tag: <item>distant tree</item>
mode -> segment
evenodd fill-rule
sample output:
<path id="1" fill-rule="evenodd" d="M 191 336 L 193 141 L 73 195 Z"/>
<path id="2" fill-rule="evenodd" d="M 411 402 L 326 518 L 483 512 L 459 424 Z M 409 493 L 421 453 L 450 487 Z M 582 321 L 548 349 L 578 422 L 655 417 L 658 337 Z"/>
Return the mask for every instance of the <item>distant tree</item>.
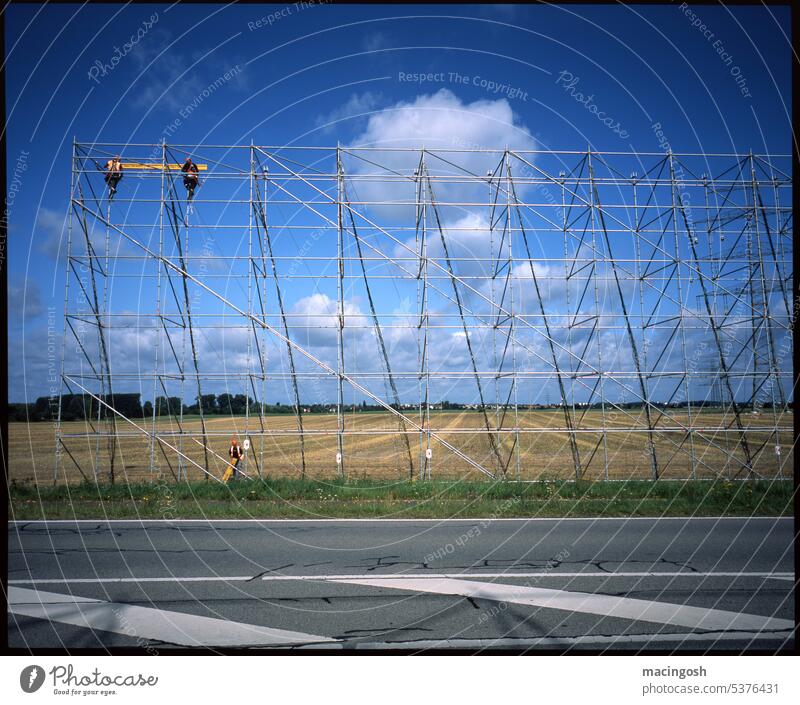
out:
<path id="1" fill-rule="evenodd" d="M 13 403 L 8 403 L 8 410 L 9 420 L 22 422 L 30 420 L 41 420 L 36 418 L 35 417 L 35 404 Z"/>
<path id="2" fill-rule="evenodd" d="M 158 396 L 156 399 L 156 412 L 158 416 L 167 416 L 172 415 L 177 416 L 181 413 L 182 403 L 180 397 L 172 397 Z"/>
<path id="3" fill-rule="evenodd" d="M 89 398 L 83 395 L 69 395 L 64 406 L 66 406 L 70 420 L 82 420 L 92 417 L 91 411 L 91 405 L 89 401 Z"/>
<path id="4" fill-rule="evenodd" d="M 248 397 L 243 394 L 238 394 L 233 397 L 232 406 L 232 413 L 236 415 L 244 415 L 247 411 L 248 401 Z"/>
<path id="5" fill-rule="evenodd" d="M 169 411 L 169 401 L 167 397 L 161 396 L 156 396 L 155 401 L 156 416 L 161 416 L 168 415 Z"/>
<path id="6" fill-rule="evenodd" d="M 30 414 L 31 420 L 51 420 L 53 416 L 48 397 L 39 397 L 33 405 L 31 405 Z"/>
<path id="7" fill-rule="evenodd" d="M 217 399 L 215 394 L 205 394 L 198 398 L 198 402 L 202 405 L 202 409 L 204 414 L 212 414 L 217 413 L 218 409 L 217 403 Z"/>
<path id="8" fill-rule="evenodd" d="M 144 403 L 143 408 L 143 415 L 145 419 L 152 417 L 153 413 L 153 405 L 149 400 Z"/>
<path id="9" fill-rule="evenodd" d="M 234 414 L 233 408 L 234 400 L 234 396 L 227 393 L 223 393 L 218 396 L 217 401 L 218 413 L 223 414 L 230 415 Z"/>
<path id="10" fill-rule="evenodd" d="M 121 414 L 128 418 L 142 417 L 143 411 L 139 393 L 116 393 L 104 398 L 104 402 Z M 105 405 L 101 405 L 101 413 L 104 418 L 114 414 L 114 412 Z M 95 412 L 97 408 L 96 401 L 93 405 Z"/>
<path id="11" fill-rule="evenodd" d="M 269 405 L 260 404 L 255 400 L 243 394 L 232 395 L 225 393 L 218 396 L 217 401 L 218 413 L 226 415 L 246 415 L 249 405 L 250 413 L 254 414 L 258 412 L 259 406 L 262 408 L 262 413 L 268 413 Z"/>

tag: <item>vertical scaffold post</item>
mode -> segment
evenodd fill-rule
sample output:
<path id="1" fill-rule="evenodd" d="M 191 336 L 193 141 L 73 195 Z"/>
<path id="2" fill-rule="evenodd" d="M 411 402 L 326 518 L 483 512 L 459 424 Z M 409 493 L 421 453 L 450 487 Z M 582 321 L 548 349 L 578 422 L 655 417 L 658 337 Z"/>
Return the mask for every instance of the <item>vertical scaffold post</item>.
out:
<path id="1" fill-rule="evenodd" d="M 157 420 L 157 416 L 162 412 L 158 407 L 159 359 L 160 342 L 163 323 L 161 319 L 161 275 L 162 267 L 161 262 L 157 260 L 156 265 L 155 318 L 154 369 L 153 382 L 153 407 L 151 427 L 151 434 L 149 440 L 149 473 L 152 478 L 156 471 Z M 163 257 L 163 208 L 159 207 L 159 242 L 158 249 L 159 257 Z M 165 169 L 160 169 L 160 185 L 161 203 L 163 203 Z M 162 138 L 161 149 L 161 160 L 164 164 L 165 142 Z M 169 398 L 166 394 L 165 401 L 169 410 Z"/>
<path id="2" fill-rule="evenodd" d="M 418 324 L 418 339 L 421 334 L 421 353 L 419 361 L 419 373 L 421 382 L 420 393 L 420 426 L 424 430 L 421 437 L 420 472 L 421 479 L 432 479 L 432 460 L 430 404 L 429 334 L 428 238 L 427 227 L 427 206 L 428 196 L 424 177 L 427 168 L 424 146 L 420 152 L 420 157 L 416 173 L 417 184 L 416 191 L 417 217 L 416 230 L 419 235 L 419 264 L 417 270 L 418 300 L 420 302 Z"/>
<path id="3" fill-rule="evenodd" d="M 599 379 L 601 410 L 601 423 L 604 454 L 604 479 L 608 479 L 609 469 L 605 403 L 606 399 L 605 390 L 605 376 L 603 368 L 602 333 L 602 325 L 603 318 L 600 312 L 600 303 L 598 281 L 598 259 L 596 209 L 593 168 L 591 147 L 588 146 L 586 156 L 586 161 L 589 177 L 589 214 L 591 225 L 591 245 L 592 251 L 591 274 L 594 296 L 594 315 L 593 319 L 597 352 L 597 367 Z M 581 479 L 585 468 L 580 468 L 580 474 L 576 473 L 576 480 Z M 608 257 L 607 252 L 602 261 L 606 261 Z M 574 407 L 574 393 L 573 396 L 573 415 L 575 414 Z M 576 306 L 576 319 L 579 310 Z M 576 192 L 579 185 L 576 183 Z"/>
<path id="4" fill-rule="evenodd" d="M 516 326 L 515 297 L 515 278 L 513 241 L 515 232 L 512 214 L 512 176 L 510 155 L 507 148 L 504 157 L 506 176 L 506 219 L 508 231 L 508 240 L 507 277 L 509 278 L 510 312 L 509 334 L 508 341 L 511 345 L 512 361 L 512 371 L 511 381 L 513 388 L 514 420 L 514 439 L 512 451 L 515 457 L 515 478 L 518 482 L 521 478 L 521 457 L 519 411 L 518 394 L 518 376 Z M 515 203 L 513 208 L 517 208 Z"/>
<path id="5" fill-rule="evenodd" d="M 248 319 L 244 322 L 247 329 L 246 369 L 243 384 L 243 388 L 245 403 L 245 418 L 244 439 L 250 441 L 250 391 L 254 384 L 252 359 L 253 347 L 253 340 L 257 338 L 252 302 L 255 261 L 253 257 L 253 197 L 254 193 L 253 144 L 252 139 L 248 153 L 249 158 L 248 189 L 248 230 L 247 289 L 247 305 Z M 246 452 L 243 462 L 245 474 L 249 474 L 249 460 L 251 453 L 255 454 L 255 449 L 251 448 Z"/>
<path id="6" fill-rule="evenodd" d="M 762 250 L 762 241 L 759 216 L 759 211 L 763 207 L 760 203 L 755 168 L 754 158 L 751 151 L 750 156 L 751 182 L 753 207 L 752 220 L 754 224 L 757 261 L 761 294 L 762 311 L 760 311 L 762 321 L 761 326 L 765 329 L 768 357 L 768 373 L 767 378 L 757 390 L 762 400 L 764 396 L 760 389 L 766 383 L 768 393 L 771 395 L 771 404 L 775 428 L 777 428 L 775 387 L 777 385 L 783 407 L 783 396 L 780 382 L 779 367 L 776 356 L 772 323 L 769 308 L 769 298 L 772 293 L 771 287 L 767 286 L 764 270 L 764 254 Z M 753 403 L 753 412 L 757 411 L 764 403 L 754 395 Z M 754 318 L 756 314 L 754 310 L 753 314 Z M 770 235 L 769 230 L 766 235 Z M 775 433 L 777 439 L 777 429 Z M 765 443 L 769 442 L 769 437 Z"/>
<path id="7" fill-rule="evenodd" d="M 343 204 L 343 172 L 340 148 L 337 144 L 336 153 L 337 191 L 337 316 L 337 457 L 337 474 L 341 477 L 345 476 L 344 434 L 345 427 L 343 403 L 343 376 L 345 368 L 344 355 L 344 327 L 345 323 L 344 304 L 344 279 Z"/>
<path id="8" fill-rule="evenodd" d="M 68 324 L 70 268 L 74 211 L 72 204 L 76 196 L 76 192 L 77 160 L 76 140 L 73 136 L 71 159 L 70 206 L 68 212 L 66 254 L 67 269 L 65 275 L 64 318 L 61 351 L 61 357 L 57 419 L 55 431 L 56 443 L 54 467 L 53 484 L 57 483 L 62 468 L 63 456 L 63 429 L 62 425 L 63 403 L 63 394 L 65 383 L 65 370 L 67 331 Z"/>
<path id="9" fill-rule="evenodd" d="M 692 391 L 686 344 L 685 319 L 685 308 L 684 301 L 688 300 L 688 296 L 684 299 L 682 269 L 685 265 L 681 256 L 681 245 L 678 230 L 678 218 L 677 207 L 679 203 L 683 206 L 683 193 L 679 190 L 674 163 L 674 154 L 670 151 L 668 156 L 669 162 L 670 184 L 672 211 L 671 219 L 673 223 L 675 278 L 677 287 L 677 298 L 680 303 L 678 314 L 678 324 L 680 332 L 683 381 L 687 413 L 687 430 L 690 452 L 690 471 L 692 479 L 696 479 L 696 459 L 694 443 L 694 426 L 693 422 L 691 392 Z M 687 229 L 686 237 L 694 239 L 694 233 Z"/>
<path id="10" fill-rule="evenodd" d="M 604 261 L 611 263 L 611 267 L 627 332 L 636 373 L 639 383 L 642 401 L 647 425 L 652 474 L 654 480 L 659 479 L 659 471 L 653 433 L 653 423 L 651 417 L 651 404 L 646 379 L 642 372 L 636 341 L 633 332 L 618 272 L 617 263 L 612 250 L 611 243 L 605 221 L 603 206 L 599 196 L 590 151 L 589 156 L 589 168 L 590 184 L 593 202 L 593 215 L 596 210 L 605 245 L 605 254 Z M 606 428 L 605 417 L 605 394 L 601 391 L 603 415 L 603 427 Z M 598 356 L 602 346 L 598 345 Z M 599 318 L 599 305 L 596 312 Z M 594 228 L 594 214 L 593 216 L 593 230 Z"/>
<path id="11" fill-rule="evenodd" d="M 580 453 L 574 428 L 575 406 L 574 407 L 576 377 L 573 365 L 576 358 L 572 355 L 568 355 L 570 387 L 568 395 L 563 380 L 565 373 L 560 368 L 552 338 L 548 329 L 549 325 L 544 310 L 542 295 L 538 290 L 538 284 L 525 229 L 520 218 L 518 217 L 533 282 L 537 288 L 537 294 L 550 347 L 553 367 L 558 385 L 565 421 L 565 425 L 569 432 L 571 454 L 575 479 L 579 479 L 582 474 L 582 467 Z M 569 247 L 570 224 L 568 215 L 572 207 L 572 200 L 568 206 L 566 198 L 566 171 L 559 171 L 558 182 L 561 194 L 561 228 L 564 249 L 565 291 L 565 301 L 567 325 L 567 350 L 573 350 L 573 331 L 580 301 L 576 302 L 575 315 L 571 313 L 570 279 L 574 277 L 571 265 L 581 252 L 576 251 L 575 258 L 570 258 Z"/>
<path id="12" fill-rule="evenodd" d="M 730 400 L 738 433 L 740 445 L 744 456 L 744 461 L 742 465 L 747 472 L 749 478 L 755 477 L 751 453 L 745 429 L 742 423 L 740 405 L 736 399 L 736 395 L 731 383 L 728 357 L 721 339 L 721 327 L 718 323 L 713 309 L 706 284 L 708 277 L 702 271 L 699 257 L 693 236 L 693 229 L 690 223 L 682 200 L 676 199 L 677 203 L 685 229 L 691 235 L 688 239 L 691 253 L 690 263 L 696 272 L 710 326 L 719 358 L 720 373 Z M 717 283 L 712 281 L 711 285 L 713 286 Z"/>

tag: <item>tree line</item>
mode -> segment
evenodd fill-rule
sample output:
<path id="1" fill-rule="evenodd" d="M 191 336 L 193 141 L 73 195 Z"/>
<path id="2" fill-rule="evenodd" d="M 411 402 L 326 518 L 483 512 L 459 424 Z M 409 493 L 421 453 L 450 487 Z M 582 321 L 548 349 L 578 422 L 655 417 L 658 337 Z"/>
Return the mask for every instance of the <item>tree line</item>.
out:
<path id="1" fill-rule="evenodd" d="M 69 394 L 58 397 L 40 397 L 33 403 L 8 403 L 9 421 L 52 421 L 58 418 L 59 401 L 61 408 L 61 419 L 67 421 L 106 418 L 114 414 L 105 404 L 127 417 L 145 419 L 152 417 L 154 412 L 156 416 L 198 415 L 202 407 L 203 415 L 244 415 L 249 405 L 251 412 L 259 413 L 257 401 L 243 394 L 207 394 L 195 399 L 194 404 L 184 404 L 180 397 L 172 396 L 157 396 L 154 403 L 148 400 L 142 403 L 140 393 L 116 393 L 112 395 L 98 395 L 105 405 L 89 394 Z M 264 414 L 282 406 L 278 405 L 264 405 Z M 290 407 L 285 410 L 290 414 L 294 409 Z"/>
<path id="2" fill-rule="evenodd" d="M 196 398 L 193 404 L 185 404 L 181 398 L 176 396 L 157 396 L 154 404 L 148 400 L 142 403 L 140 393 L 117 393 L 100 397 L 107 404 L 130 419 L 151 419 L 155 410 L 155 416 L 199 415 L 201 408 L 204 416 L 216 415 L 235 416 L 245 415 L 249 407 L 250 414 L 258 415 L 260 406 L 262 414 L 293 414 L 297 411 L 293 404 L 262 404 L 243 394 L 206 394 Z M 33 403 L 8 403 L 8 417 L 10 421 L 55 421 L 58 417 L 59 400 L 61 407 L 61 417 L 64 422 L 91 419 L 105 419 L 114 413 L 106 406 L 90 395 L 67 394 L 60 397 L 40 397 Z M 490 410 L 496 408 L 490 404 L 461 403 L 445 400 L 440 402 L 428 404 L 422 402 L 421 409 L 444 410 Z M 652 401 L 653 406 L 669 408 L 682 408 L 690 405 L 694 408 L 723 406 L 720 402 L 711 400 L 696 400 L 667 404 Z M 345 413 L 373 411 L 385 411 L 385 407 L 363 401 L 359 403 L 344 404 L 342 408 Z M 334 403 L 300 404 L 302 413 L 331 413 L 337 411 Z M 518 404 L 519 410 L 555 409 L 561 404 Z M 421 405 L 416 404 L 390 404 L 396 411 L 418 411 Z M 590 404 L 576 403 L 577 408 L 599 410 L 603 407 L 602 401 Z M 615 406 L 626 409 L 641 408 L 641 402 L 621 402 Z M 767 402 L 760 408 L 771 409 L 771 403 Z M 604 406 L 608 412 L 614 409 L 607 402 Z M 742 404 L 742 409 L 750 409 L 750 405 Z M 791 401 L 787 407 L 793 408 Z"/>

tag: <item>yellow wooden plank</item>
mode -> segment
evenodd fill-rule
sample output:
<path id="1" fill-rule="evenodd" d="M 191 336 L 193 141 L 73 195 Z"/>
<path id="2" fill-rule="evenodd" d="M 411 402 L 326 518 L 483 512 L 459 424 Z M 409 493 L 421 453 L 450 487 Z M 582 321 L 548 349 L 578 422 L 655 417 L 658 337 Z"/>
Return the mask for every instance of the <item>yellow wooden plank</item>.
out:
<path id="1" fill-rule="evenodd" d="M 132 163 L 123 162 L 122 164 L 123 170 L 153 170 L 160 171 L 165 165 L 158 163 L 142 163 L 130 162 Z M 173 164 L 166 164 L 166 168 L 171 171 L 179 171 L 183 168 L 181 164 Z M 205 171 L 208 169 L 208 165 L 204 164 L 196 164 L 198 171 Z"/>

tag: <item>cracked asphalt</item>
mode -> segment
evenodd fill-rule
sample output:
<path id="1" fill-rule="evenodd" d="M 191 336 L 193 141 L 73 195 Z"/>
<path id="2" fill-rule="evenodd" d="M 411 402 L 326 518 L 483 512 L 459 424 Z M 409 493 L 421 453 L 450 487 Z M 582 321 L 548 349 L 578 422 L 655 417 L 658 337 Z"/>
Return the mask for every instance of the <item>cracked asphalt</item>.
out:
<path id="1" fill-rule="evenodd" d="M 665 518 L 657 519 L 583 519 L 415 521 L 354 521 L 18 522 L 8 526 L 8 581 L 14 587 L 130 605 L 329 637 L 341 648 L 398 648 L 422 651 L 430 648 L 601 649 L 773 650 L 793 647 L 791 630 L 710 629 L 626 617 L 594 607 L 594 600 L 609 596 L 653 603 L 657 614 L 674 605 L 788 620 L 794 620 L 793 520 L 772 518 Z M 114 628 L 100 629 L 9 613 L 8 637 L 11 648 L 93 648 L 104 647 L 169 648 L 170 642 Z M 492 588 L 511 586 L 539 598 L 539 590 L 587 594 L 585 604 L 570 610 L 493 597 Z M 480 596 L 416 591 L 401 579 L 441 576 L 488 586 Z M 347 581 L 381 577 L 398 578 L 395 588 Z"/>

